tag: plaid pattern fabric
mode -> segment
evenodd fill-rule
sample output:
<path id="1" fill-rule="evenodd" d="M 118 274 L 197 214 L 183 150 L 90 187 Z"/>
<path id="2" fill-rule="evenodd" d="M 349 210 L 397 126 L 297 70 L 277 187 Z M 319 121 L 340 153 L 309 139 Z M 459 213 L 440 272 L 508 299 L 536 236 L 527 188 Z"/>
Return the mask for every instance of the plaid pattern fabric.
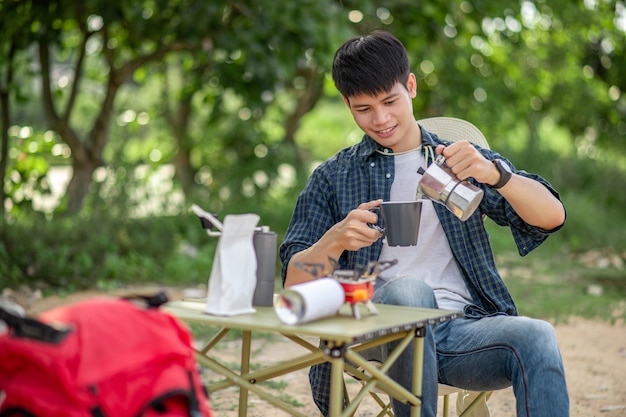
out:
<path id="1" fill-rule="evenodd" d="M 330 404 L 330 392 L 331 370 L 331 365 L 328 361 L 320 364 L 310 367 L 309 378 L 313 399 L 323 416 L 328 416 Z"/>
<path id="2" fill-rule="evenodd" d="M 394 178 L 394 159 L 375 151 L 381 147 L 366 134 L 360 143 L 342 150 L 316 168 L 297 201 L 291 221 L 279 251 L 282 264 L 282 275 L 284 283 L 287 264 L 293 255 L 313 245 L 327 231 L 361 203 L 377 199 L 389 200 L 391 185 Z M 433 204 L 461 272 L 474 302 L 466 307 L 464 312 L 467 317 L 479 317 L 498 314 L 517 315 L 517 309 L 497 270 L 487 232 L 484 226 L 483 215 L 491 218 L 496 224 L 509 227 L 520 254 L 524 256 L 541 244 L 549 235 L 559 229 L 548 231 L 529 225 L 520 218 L 510 205 L 498 192 L 487 185 L 470 180 L 484 191 L 484 196 L 478 209 L 467 221 L 462 222 L 441 204 Z M 327 363 L 311 367 L 310 379 L 315 401 L 323 413 L 327 412 L 329 395 L 330 367 Z M 340 269 L 350 269 L 379 258 L 383 242 L 379 240 L 372 245 L 356 251 L 345 251 L 339 260 Z M 534 179 L 543 184 L 559 199 L 558 194 L 546 180 L 537 175 L 518 170 L 506 159 L 494 151 L 478 148 L 488 160 L 501 159 L 508 163 L 515 173 Z M 422 128 L 422 139 L 425 156 L 428 147 L 434 148 L 439 144 L 449 144 Z"/>

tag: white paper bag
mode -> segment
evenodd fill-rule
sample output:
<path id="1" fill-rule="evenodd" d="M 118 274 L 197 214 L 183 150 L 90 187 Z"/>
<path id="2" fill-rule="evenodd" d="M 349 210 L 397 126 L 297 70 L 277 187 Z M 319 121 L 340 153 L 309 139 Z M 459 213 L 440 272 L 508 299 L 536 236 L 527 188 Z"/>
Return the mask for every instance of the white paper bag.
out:
<path id="1" fill-rule="evenodd" d="M 252 305 L 256 282 L 256 273 L 257 265 L 256 256 L 253 244 L 253 237 L 256 226 L 259 220 L 259 216 L 255 214 L 241 214 L 239 215 L 227 215 L 224 220 L 222 233 L 218 243 L 213 265 L 208 285 L 207 305 L 204 311 L 209 314 L 226 316 L 256 312 Z"/>

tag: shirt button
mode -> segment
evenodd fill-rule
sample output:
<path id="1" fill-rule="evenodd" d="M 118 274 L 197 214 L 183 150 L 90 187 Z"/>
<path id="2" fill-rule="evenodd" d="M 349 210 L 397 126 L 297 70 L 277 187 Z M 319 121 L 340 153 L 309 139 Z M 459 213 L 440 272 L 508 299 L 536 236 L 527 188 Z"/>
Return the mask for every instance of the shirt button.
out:
<path id="1" fill-rule="evenodd" d="M 389 173 L 388 173 L 384 176 L 388 179 L 391 178 L 391 174 Z"/>
<path id="2" fill-rule="evenodd" d="M 371 162 L 370 165 L 371 167 L 375 167 L 375 163 L 373 162 Z"/>

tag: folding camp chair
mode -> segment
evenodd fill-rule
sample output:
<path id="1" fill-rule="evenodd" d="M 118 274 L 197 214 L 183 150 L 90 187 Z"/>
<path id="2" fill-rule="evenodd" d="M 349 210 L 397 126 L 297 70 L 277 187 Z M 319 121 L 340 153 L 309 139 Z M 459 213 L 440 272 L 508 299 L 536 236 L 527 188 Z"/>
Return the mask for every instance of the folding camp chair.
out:
<path id="1" fill-rule="evenodd" d="M 456 394 L 456 406 L 455 408 L 457 417 L 490 417 L 489 409 L 487 405 L 487 400 L 491 397 L 492 391 L 479 392 L 481 391 L 470 391 L 443 384 L 438 384 L 438 396 L 443 397 L 442 417 L 450 417 L 450 397 Z M 374 388 L 370 393 L 371 398 L 382 408 L 378 415 L 379 417 L 386 416 L 393 417 L 393 413 L 391 405 L 391 398 L 387 396 L 386 392 L 378 388 Z M 355 378 L 364 385 L 367 381 L 367 377 L 363 374 L 361 369 L 357 369 L 357 372 L 351 372 L 347 371 L 347 374 Z M 347 398 L 348 393 L 344 383 L 344 394 Z"/>

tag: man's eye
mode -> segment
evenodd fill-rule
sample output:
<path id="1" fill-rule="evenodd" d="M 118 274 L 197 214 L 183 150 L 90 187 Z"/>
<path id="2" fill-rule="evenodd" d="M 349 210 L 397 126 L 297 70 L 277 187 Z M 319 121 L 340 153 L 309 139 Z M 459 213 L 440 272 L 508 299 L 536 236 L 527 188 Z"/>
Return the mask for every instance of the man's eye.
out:
<path id="1" fill-rule="evenodd" d="M 396 100 L 396 99 L 388 101 L 384 104 L 390 105 L 394 104 Z"/>

